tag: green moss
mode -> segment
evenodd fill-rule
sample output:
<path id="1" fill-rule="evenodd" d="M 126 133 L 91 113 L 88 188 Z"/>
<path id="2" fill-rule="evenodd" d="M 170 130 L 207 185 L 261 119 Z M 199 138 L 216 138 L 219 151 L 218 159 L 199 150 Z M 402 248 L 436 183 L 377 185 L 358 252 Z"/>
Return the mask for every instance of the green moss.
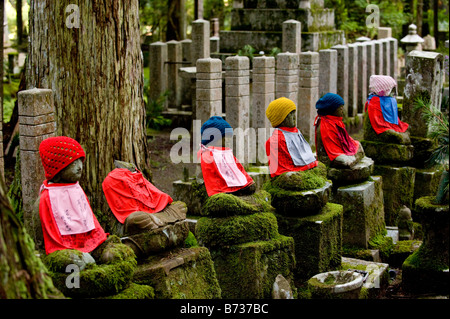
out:
<path id="1" fill-rule="evenodd" d="M 120 243 L 120 239 L 116 236 L 110 236 L 111 238 L 96 249 L 90 254 L 98 261 L 103 252 L 107 250 L 111 257 L 108 262 L 101 264 L 89 264 L 82 270 L 78 273 L 80 286 L 79 288 L 67 288 L 66 281 L 70 274 L 76 275 L 76 273 L 66 273 L 65 264 L 66 266 L 71 253 L 79 254 L 80 257 L 82 253 L 71 250 L 60 250 L 48 255 L 44 258 L 44 262 L 47 266 L 55 285 L 64 295 L 72 297 L 91 297 L 106 296 L 115 294 L 126 288 L 132 276 L 137 264 L 135 255 L 131 248 Z"/>
<path id="2" fill-rule="evenodd" d="M 135 283 L 131 283 L 127 288 L 117 294 L 99 299 L 141 299 L 139 300 L 146 299 L 153 299 L 155 298 L 155 294 L 154 290 L 151 286 L 145 285 L 140 285 Z"/>
<path id="3" fill-rule="evenodd" d="M 198 245 L 198 243 L 196 238 L 194 234 L 190 231 L 189 232 L 188 236 L 185 240 L 185 245 L 184 243 L 185 248 L 197 247 Z"/>
<path id="4" fill-rule="evenodd" d="M 204 183 L 200 184 L 195 180 L 191 183 L 192 191 L 192 197 L 198 199 L 201 204 L 202 205 L 208 198 L 208 196 L 205 185 Z"/>
<path id="5" fill-rule="evenodd" d="M 283 173 L 283 174 L 272 179 L 272 187 L 288 190 L 300 191 L 316 189 L 325 186 L 327 179 L 326 180 L 327 172 L 327 168 L 323 163 L 319 163 L 317 167 L 305 171 L 291 172 Z"/>
<path id="6" fill-rule="evenodd" d="M 402 266 L 402 269 L 413 270 L 417 269 L 422 271 L 427 270 L 439 272 L 449 268 L 449 266 L 446 262 L 439 258 L 436 258 L 436 255 L 429 249 L 425 245 L 421 245 L 418 249 L 405 260 Z"/>
<path id="7" fill-rule="evenodd" d="M 213 195 L 207 199 L 200 215 L 207 216 L 221 217 L 235 215 L 244 215 L 253 214 L 259 212 L 266 212 L 274 210 L 270 203 L 270 194 L 265 191 L 261 191 L 247 196 L 236 196 L 231 194 L 221 193 Z"/>
<path id="8" fill-rule="evenodd" d="M 421 211 L 432 211 L 437 209 L 440 210 L 448 209 L 449 205 L 447 204 L 445 205 L 436 203 L 436 196 L 425 196 L 416 200 L 415 205 L 416 210 Z"/>
<path id="9" fill-rule="evenodd" d="M 222 297 L 226 299 L 270 299 L 272 294 L 273 284 L 277 275 L 281 273 L 291 284 L 295 298 L 297 294 L 292 283 L 293 277 L 293 268 L 295 263 L 294 250 L 294 243 L 293 238 L 279 235 L 271 240 L 265 241 L 255 241 L 229 247 L 211 250 L 211 253 L 219 282 L 222 289 Z"/>
<path id="10" fill-rule="evenodd" d="M 387 261 L 389 257 L 393 250 L 394 246 L 393 242 L 391 237 L 384 236 L 383 234 L 379 234 L 376 236 L 372 237 L 369 241 L 368 246 L 369 244 L 369 249 L 378 249 L 379 251 L 380 257 L 383 261 Z"/>
<path id="11" fill-rule="evenodd" d="M 214 218 L 202 217 L 197 221 L 196 230 L 196 235 L 201 244 L 208 247 L 225 246 L 239 244 L 249 241 L 262 240 L 268 240 L 278 235 L 278 229 L 277 220 L 273 213 L 257 213 L 250 215 L 242 215 L 219 218 Z"/>
<path id="12" fill-rule="evenodd" d="M 376 141 L 362 140 L 361 143 L 364 149 L 366 155 L 374 160 L 378 164 L 395 164 L 406 163 L 412 159 L 413 155 L 414 147 L 411 145 L 402 145 L 398 144 L 381 142 Z"/>
<path id="13" fill-rule="evenodd" d="M 14 171 L 14 178 L 12 182 L 9 190 L 7 196 L 15 213 L 19 220 L 23 223 L 23 205 L 21 179 L 20 155 L 20 150 L 18 150 L 17 153 L 15 166 Z"/>

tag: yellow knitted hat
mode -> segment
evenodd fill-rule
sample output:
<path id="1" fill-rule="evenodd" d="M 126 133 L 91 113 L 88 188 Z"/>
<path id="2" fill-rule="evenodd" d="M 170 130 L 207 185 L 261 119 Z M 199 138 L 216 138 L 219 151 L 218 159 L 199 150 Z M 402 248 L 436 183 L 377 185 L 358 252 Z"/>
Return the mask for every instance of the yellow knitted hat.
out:
<path id="1" fill-rule="evenodd" d="M 266 110 L 266 115 L 271 123 L 272 127 L 276 127 L 282 123 L 288 114 L 297 109 L 295 104 L 292 100 L 282 97 L 275 100 L 270 103 Z"/>

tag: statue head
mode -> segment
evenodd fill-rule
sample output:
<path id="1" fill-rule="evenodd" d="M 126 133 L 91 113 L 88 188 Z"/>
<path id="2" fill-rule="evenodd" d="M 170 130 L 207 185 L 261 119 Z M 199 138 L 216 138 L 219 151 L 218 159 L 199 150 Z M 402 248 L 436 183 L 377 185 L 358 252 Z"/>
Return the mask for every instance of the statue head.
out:
<path id="1" fill-rule="evenodd" d="M 84 151 L 80 144 L 74 139 L 64 136 L 59 136 L 57 137 L 51 137 L 46 139 L 40 144 L 39 151 L 45 174 L 46 180 L 56 183 L 72 183 L 78 181 L 81 177 L 83 162 L 86 156 Z"/>
<path id="2" fill-rule="evenodd" d="M 201 143 L 206 146 L 225 146 L 225 139 L 233 136 L 233 130 L 230 124 L 221 117 L 219 116 L 213 116 L 203 124 L 201 128 L 201 139 L 202 139 Z"/>
<path id="3" fill-rule="evenodd" d="M 295 103 L 291 100 L 285 97 L 281 97 L 271 102 L 268 106 L 266 110 L 266 115 L 271 123 L 272 127 L 296 127 L 296 107 Z"/>
<path id="4" fill-rule="evenodd" d="M 320 115 L 330 115 L 342 117 L 344 116 L 344 111 L 343 107 L 345 103 L 345 102 L 342 98 L 342 97 L 337 94 L 333 93 L 327 93 L 316 102 L 316 106 L 317 112 Z"/>
<path id="5" fill-rule="evenodd" d="M 395 86 L 395 88 L 397 87 L 397 83 L 394 78 L 390 76 L 382 75 L 372 75 L 370 76 L 369 85 L 369 93 L 375 94 L 379 96 L 390 96 L 393 92 L 392 91 Z"/>

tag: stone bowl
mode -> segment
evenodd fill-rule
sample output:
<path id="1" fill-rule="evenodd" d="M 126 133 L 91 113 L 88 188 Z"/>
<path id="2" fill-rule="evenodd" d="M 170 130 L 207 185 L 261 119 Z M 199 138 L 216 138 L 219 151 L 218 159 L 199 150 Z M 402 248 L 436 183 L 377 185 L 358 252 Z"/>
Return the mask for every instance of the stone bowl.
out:
<path id="1" fill-rule="evenodd" d="M 363 276 L 359 273 L 352 271 L 331 271 L 318 274 L 308 280 L 308 287 L 311 292 L 312 299 L 358 299 L 361 288 L 363 284 Z"/>

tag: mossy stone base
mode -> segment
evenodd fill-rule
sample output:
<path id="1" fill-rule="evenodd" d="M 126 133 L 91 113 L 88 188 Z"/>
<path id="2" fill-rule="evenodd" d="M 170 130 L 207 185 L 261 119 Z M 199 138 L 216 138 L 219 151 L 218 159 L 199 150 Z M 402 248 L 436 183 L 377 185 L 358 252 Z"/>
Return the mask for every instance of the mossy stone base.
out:
<path id="1" fill-rule="evenodd" d="M 221 193 L 213 195 L 207 199 L 201 211 L 201 216 L 219 217 L 223 217 L 237 215 L 247 215 L 259 212 L 269 212 L 274 210 L 270 203 L 270 194 L 263 190 L 250 195 L 242 196 L 236 196 L 232 194 Z"/>
<path id="2" fill-rule="evenodd" d="M 197 183 L 194 178 L 190 178 L 189 181 L 183 181 L 179 180 L 172 183 L 174 192 L 173 193 L 173 199 L 186 203 L 188 210 L 189 215 L 201 215 L 202 207 L 208 197 L 204 183 L 200 184 Z"/>
<path id="3" fill-rule="evenodd" d="M 428 161 L 431 157 L 432 153 L 437 146 L 436 142 L 429 138 L 425 138 L 416 136 L 411 136 L 411 143 L 414 147 L 414 153 L 412 158 L 408 165 L 418 168 L 426 168 L 429 163 Z"/>
<path id="4" fill-rule="evenodd" d="M 385 182 L 378 176 L 371 176 L 370 180 L 360 184 L 348 186 L 339 187 L 336 192 L 333 201 L 342 205 L 344 210 L 343 216 L 343 243 L 348 245 L 366 249 L 369 247 L 369 240 L 385 231 L 385 224 L 383 202 L 383 193 L 382 186 Z"/>
<path id="5" fill-rule="evenodd" d="M 73 249 L 56 251 L 44 257 L 43 260 L 48 269 L 54 284 L 65 296 L 75 298 L 91 298 L 114 295 L 127 288 L 129 283 L 137 266 L 136 257 L 132 249 L 125 245 L 120 243 L 120 238 L 114 237 L 97 248 L 97 253 L 101 255 L 102 251 L 106 250 L 113 255 L 109 263 L 100 264 L 94 250 L 92 255 L 96 257 L 98 264 L 87 264 L 83 270 L 79 271 L 72 269 L 66 272 L 66 268 L 61 266 L 66 262 L 68 254 L 76 253 L 81 258 L 81 252 Z M 78 275 L 79 281 L 79 288 L 68 286 L 67 281 L 75 284 Z"/>
<path id="6" fill-rule="evenodd" d="M 413 158 L 414 148 L 412 145 L 405 145 L 379 142 L 363 140 L 361 143 L 364 149 L 366 155 L 374 160 L 376 164 L 406 164 Z"/>
<path id="7" fill-rule="evenodd" d="M 442 168 L 431 168 L 427 169 L 416 169 L 415 179 L 414 186 L 414 192 L 413 201 L 414 201 L 421 197 L 428 196 L 433 196 L 437 193 L 441 177 L 443 172 Z"/>
<path id="8" fill-rule="evenodd" d="M 135 250 L 137 257 L 141 258 L 177 247 L 182 246 L 189 233 L 188 221 L 184 220 L 175 223 L 175 224 L 162 227 L 156 229 L 122 238 L 122 242 L 131 247 Z M 132 246 L 136 244 L 139 248 L 137 249 Z"/>
<path id="9" fill-rule="evenodd" d="M 241 244 L 252 241 L 265 240 L 269 240 L 274 237 L 278 236 L 278 230 L 277 219 L 273 213 L 257 213 L 250 215 L 242 215 L 219 218 L 215 218 L 203 217 L 198 220 L 195 231 L 196 236 L 200 244 L 210 248 L 214 247 Z"/>
<path id="10" fill-rule="evenodd" d="M 268 241 L 255 241 L 223 248 L 210 250 L 218 280 L 222 291 L 222 298 L 227 299 L 270 299 L 272 296 L 273 285 L 278 274 L 280 274 L 290 282 L 295 296 L 296 292 L 293 282 L 293 272 L 295 263 L 294 248 L 294 242 L 293 238 L 280 235 Z"/>
<path id="11" fill-rule="evenodd" d="M 144 261 L 139 263 L 133 277 L 133 282 L 140 284 L 151 285 L 154 289 L 156 299 L 214 299 L 221 298 L 221 290 L 217 280 L 216 274 L 210 253 L 206 247 L 192 247 L 190 248 L 180 248 L 167 252 L 152 256 Z"/>
<path id="12" fill-rule="evenodd" d="M 295 256 L 296 260 L 295 275 L 296 282 L 300 282 L 309 278 L 318 273 L 335 269 L 340 266 L 342 251 L 342 234 L 343 206 L 338 204 L 327 203 L 317 215 L 298 218 L 277 215 L 280 234 L 293 237 L 295 244 Z"/>
<path id="13" fill-rule="evenodd" d="M 411 209 L 413 205 L 413 201 L 415 184 L 416 169 L 408 166 L 400 167 L 396 167 L 384 165 L 375 165 L 374 174 L 377 175 L 382 176 L 383 182 L 383 191 L 384 203 L 385 219 L 386 225 L 393 226 L 398 226 L 399 220 L 399 211 L 404 205 Z"/>
<path id="14" fill-rule="evenodd" d="M 416 240 L 401 240 L 395 244 L 392 252 L 389 257 L 388 262 L 391 267 L 401 267 L 404 261 L 413 253 L 419 248 L 422 243 L 422 241 Z"/>
<path id="15" fill-rule="evenodd" d="M 447 294 L 450 292 L 449 261 L 450 239 L 449 231 L 450 225 L 449 205 L 440 205 L 434 204 L 435 196 L 426 196 L 418 199 L 415 203 L 415 210 L 422 224 L 424 233 L 424 237 L 421 247 L 406 259 L 402 266 L 402 284 L 405 290 L 422 293 L 442 293 Z"/>
<path id="16" fill-rule="evenodd" d="M 328 169 L 327 177 L 332 181 L 334 186 L 343 185 L 355 184 L 360 183 L 368 179 L 372 174 L 374 166 L 374 161 L 368 157 L 364 157 L 360 162 L 350 169 L 341 169 L 330 167 Z"/>
<path id="17" fill-rule="evenodd" d="M 324 186 L 320 188 L 302 191 L 291 191 L 276 187 L 270 186 L 267 189 L 272 197 L 272 206 L 276 209 L 276 213 L 283 216 L 296 217 L 303 217 L 317 214 L 327 203 L 331 195 L 332 187 L 332 183 L 327 181 Z"/>

